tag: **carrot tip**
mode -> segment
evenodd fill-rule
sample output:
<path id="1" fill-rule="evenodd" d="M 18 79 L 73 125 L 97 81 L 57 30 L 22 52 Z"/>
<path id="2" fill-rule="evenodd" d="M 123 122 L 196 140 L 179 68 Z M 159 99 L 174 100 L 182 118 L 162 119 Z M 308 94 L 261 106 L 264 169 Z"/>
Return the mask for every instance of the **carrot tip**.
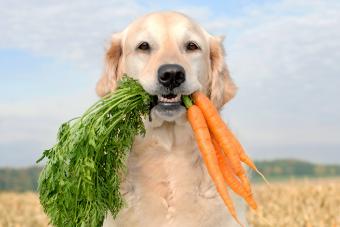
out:
<path id="1" fill-rule="evenodd" d="M 257 204 L 253 198 L 252 197 L 249 199 L 247 199 L 247 202 L 250 207 L 254 210 L 257 210 Z"/>
<path id="2" fill-rule="evenodd" d="M 271 188 L 271 185 L 263 174 L 256 168 L 255 167 L 255 172 L 256 170 L 257 174 L 259 174 L 267 185 L 268 186 Z"/>
<path id="3" fill-rule="evenodd" d="M 244 227 L 244 226 L 236 216 L 233 216 L 233 217 L 238 224 L 242 227 Z"/>

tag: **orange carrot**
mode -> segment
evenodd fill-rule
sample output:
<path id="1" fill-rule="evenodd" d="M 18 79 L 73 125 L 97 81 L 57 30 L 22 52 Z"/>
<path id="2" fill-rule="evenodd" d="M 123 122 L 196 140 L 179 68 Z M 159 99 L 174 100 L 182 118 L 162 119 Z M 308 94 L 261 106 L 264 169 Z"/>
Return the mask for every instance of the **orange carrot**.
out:
<path id="1" fill-rule="evenodd" d="M 257 209 L 257 205 L 251 193 L 245 190 L 243 186 L 236 177 L 233 172 L 233 171 L 229 165 L 228 166 L 227 160 L 222 152 L 220 147 L 214 138 L 212 140 L 215 149 L 217 160 L 218 160 L 218 164 L 223 175 L 224 179 L 227 184 L 233 191 L 239 195 L 244 198 L 248 205 L 254 209 Z"/>
<path id="2" fill-rule="evenodd" d="M 238 219 L 236 211 L 227 189 L 224 182 L 223 176 L 219 168 L 213 144 L 212 143 L 211 138 L 207 124 L 201 111 L 197 106 L 192 104 L 189 98 L 187 96 L 188 100 L 184 100 L 185 104 L 188 109 L 187 114 L 188 120 L 192 127 L 195 137 L 196 141 L 209 174 L 216 187 L 216 188 L 228 209 L 230 213 L 239 224 L 242 225 Z"/>
<path id="3" fill-rule="evenodd" d="M 226 156 L 229 158 L 232 167 L 236 174 L 240 179 L 243 185 L 249 193 L 251 190 L 249 181 L 243 168 L 241 164 L 239 154 L 235 148 L 233 144 L 230 136 L 229 131 L 223 121 L 220 117 L 218 112 L 216 108 L 210 100 L 203 93 L 199 92 L 195 92 L 192 96 L 194 103 L 199 107 L 203 114 L 207 122 L 209 129 L 216 140 L 221 147 Z"/>
<path id="4" fill-rule="evenodd" d="M 228 139 L 228 143 L 232 143 L 230 145 L 224 144 L 224 148 L 230 147 L 229 148 L 233 147 L 238 154 L 241 161 L 247 165 L 252 169 L 258 173 L 268 185 L 270 185 L 262 173 L 259 171 L 254 163 L 248 156 L 245 152 L 242 146 L 227 126 L 219 116 L 218 112 L 214 105 L 211 102 L 208 97 L 206 97 L 203 93 L 199 92 L 195 92 L 192 96 L 195 104 L 199 106 L 207 120 L 209 128 L 214 127 L 220 126 L 220 128 L 214 130 L 214 134 L 216 133 L 224 136 L 223 137 Z M 240 165 L 231 159 L 231 165 L 236 168 L 236 173 L 239 177 L 245 179 L 242 181 L 246 182 L 247 178 L 242 172 L 241 168 L 240 170 Z"/>

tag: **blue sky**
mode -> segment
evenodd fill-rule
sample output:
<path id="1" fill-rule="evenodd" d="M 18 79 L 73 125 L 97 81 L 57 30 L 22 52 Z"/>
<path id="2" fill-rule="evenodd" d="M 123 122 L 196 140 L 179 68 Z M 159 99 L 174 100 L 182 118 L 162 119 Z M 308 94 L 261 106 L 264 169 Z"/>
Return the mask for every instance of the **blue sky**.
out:
<path id="1" fill-rule="evenodd" d="M 211 33 L 217 35 L 226 35 L 225 44 L 227 59 L 231 74 L 239 88 L 239 92 L 234 100 L 224 107 L 223 115 L 254 159 L 297 158 L 326 163 L 340 163 L 340 103 L 337 99 L 340 95 L 340 1 L 307 0 L 253 1 L 247 0 L 215 1 L 170 1 L 166 3 L 158 1 L 105 1 L 96 2 L 87 0 L 63 1 L 33 1 L 4 0 L 0 2 L 0 80 L 0 166 L 31 166 L 43 150 L 53 145 L 58 127 L 62 122 L 80 114 L 97 99 L 93 89 L 102 69 L 104 50 L 112 33 L 120 31 L 134 19 L 148 12 L 168 9 L 181 11 L 198 21 Z"/>

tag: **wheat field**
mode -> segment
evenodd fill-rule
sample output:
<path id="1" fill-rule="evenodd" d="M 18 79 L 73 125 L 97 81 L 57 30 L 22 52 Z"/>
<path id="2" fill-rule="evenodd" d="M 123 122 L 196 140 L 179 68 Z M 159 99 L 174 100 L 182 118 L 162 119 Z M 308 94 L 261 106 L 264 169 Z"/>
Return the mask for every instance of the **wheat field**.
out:
<path id="1" fill-rule="evenodd" d="M 249 221 L 249 226 L 260 227 L 340 227 L 340 180 L 305 181 L 293 181 L 281 183 L 273 183 L 269 189 L 267 185 L 254 185 L 254 192 L 259 205 L 258 211 L 256 213 L 249 211 L 247 216 Z M 0 195 L 0 227 L 43 227 L 48 226 L 48 219 L 44 214 L 40 206 L 37 194 L 33 193 L 20 193 L 2 192 Z"/>
<path id="2" fill-rule="evenodd" d="M 260 227 L 340 227 L 340 180 L 305 181 L 295 181 L 273 184 L 270 189 L 264 185 L 257 185 L 255 188 L 256 198 L 259 203 L 259 208 L 256 213 L 248 212 L 248 219 L 251 226 Z"/>

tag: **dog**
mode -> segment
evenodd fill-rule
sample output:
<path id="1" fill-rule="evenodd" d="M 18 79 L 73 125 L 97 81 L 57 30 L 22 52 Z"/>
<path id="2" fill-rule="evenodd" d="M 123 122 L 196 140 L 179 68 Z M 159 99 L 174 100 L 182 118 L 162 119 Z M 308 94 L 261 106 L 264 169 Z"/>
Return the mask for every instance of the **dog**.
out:
<path id="1" fill-rule="evenodd" d="M 106 53 L 104 71 L 96 87 L 97 95 L 102 96 L 115 89 L 118 80 L 125 74 L 137 79 L 148 93 L 157 97 L 157 103 L 150 111 L 152 121 L 145 119 L 146 134 L 135 138 L 134 143 L 127 159 L 127 172 L 121 183 L 121 192 L 126 203 L 124 207 L 114 219 L 109 212 L 104 221 L 103 227 L 225 227 L 238 225 L 231 217 L 221 198 L 216 191 L 203 162 L 194 139 L 192 130 L 186 118 L 186 109 L 181 103 L 181 96 L 191 94 L 198 90 L 204 92 L 212 101 L 218 109 L 234 97 L 237 89 L 229 74 L 224 58 L 223 38 L 212 36 L 190 18 L 180 13 L 167 11 L 149 14 L 136 20 L 121 32 L 113 35 Z M 245 204 L 233 196 L 240 219 L 245 224 Z"/>

